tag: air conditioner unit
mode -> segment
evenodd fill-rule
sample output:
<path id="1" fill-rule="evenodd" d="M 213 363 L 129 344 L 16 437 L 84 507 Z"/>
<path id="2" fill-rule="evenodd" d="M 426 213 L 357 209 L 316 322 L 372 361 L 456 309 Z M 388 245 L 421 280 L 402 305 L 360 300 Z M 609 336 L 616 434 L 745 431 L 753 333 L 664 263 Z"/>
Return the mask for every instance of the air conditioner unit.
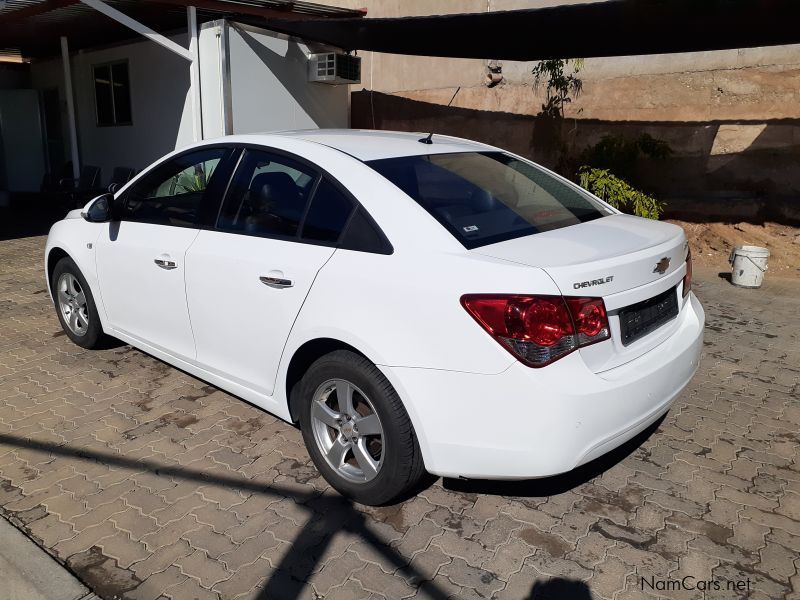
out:
<path id="1" fill-rule="evenodd" d="M 327 53 L 309 54 L 308 71 L 308 81 L 330 84 L 352 84 L 361 82 L 361 57 L 340 53 L 331 52 Z"/>

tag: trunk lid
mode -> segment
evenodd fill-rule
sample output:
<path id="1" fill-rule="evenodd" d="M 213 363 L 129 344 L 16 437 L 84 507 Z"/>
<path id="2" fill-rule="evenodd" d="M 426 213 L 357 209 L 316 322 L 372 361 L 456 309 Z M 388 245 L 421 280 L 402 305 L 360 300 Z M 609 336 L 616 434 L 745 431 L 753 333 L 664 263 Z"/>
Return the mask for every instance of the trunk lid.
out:
<path id="1" fill-rule="evenodd" d="M 635 359 L 665 340 L 675 329 L 677 319 L 673 319 L 655 330 L 626 345 L 622 343 L 619 314 L 620 310 L 651 298 L 677 287 L 676 293 L 680 294 L 680 284 L 685 273 L 687 242 L 683 230 L 676 225 L 619 214 L 576 225 L 477 248 L 473 252 L 543 269 L 554 281 L 564 296 L 603 297 L 608 311 L 612 334 L 611 340 L 580 349 L 581 355 L 592 370 L 599 373 Z M 683 305 L 682 294 L 678 299 L 679 311 Z"/>
<path id="2" fill-rule="evenodd" d="M 683 230 L 676 225 L 625 215 L 614 215 L 592 221 L 478 248 L 474 252 L 544 269 L 554 280 L 565 296 L 607 296 L 663 279 L 667 275 L 684 266 L 686 237 Z M 670 259 L 665 271 L 660 273 L 655 266 L 664 258 Z"/>

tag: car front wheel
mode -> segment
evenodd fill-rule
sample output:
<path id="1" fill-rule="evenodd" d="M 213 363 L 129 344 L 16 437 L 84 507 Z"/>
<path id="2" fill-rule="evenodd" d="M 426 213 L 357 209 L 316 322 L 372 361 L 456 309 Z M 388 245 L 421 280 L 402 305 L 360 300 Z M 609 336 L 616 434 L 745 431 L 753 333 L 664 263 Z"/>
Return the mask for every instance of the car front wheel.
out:
<path id="1" fill-rule="evenodd" d="M 340 350 L 324 356 L 313 363 L 301 380 L 297 392 L 301 401 L 300 424 L 306 446 L 316 466 L 330 484 L 343 495 L 367 505 L 382 505 L 402 497 L 419 483 L 425 472 L 419 447 L 410 419 L 393 387 L 378 369 L 364 357 L 350 351 Z"/>
<path id="2" fill-rule="evenodd" d="M 78 346 L 89 349 L 99 347 L 104 339 L 104 335 L 94 300 L 90 288 L 74 261 L 69 256 L 60 259 L 54 267 L 51 284 L 51 288 L 58 318 L 65 333 Z"/>

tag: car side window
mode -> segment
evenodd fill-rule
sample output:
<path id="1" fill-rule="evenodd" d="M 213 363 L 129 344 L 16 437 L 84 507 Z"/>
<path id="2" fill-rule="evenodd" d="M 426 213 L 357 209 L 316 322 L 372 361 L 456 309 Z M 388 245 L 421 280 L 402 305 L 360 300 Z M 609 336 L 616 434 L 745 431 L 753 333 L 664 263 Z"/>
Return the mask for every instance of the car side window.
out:
<path id="1" fill-rule="evenodd" d="M 218 167 L 228 150 L 224 148 L 209 148 L 181 155 L 162 164 L 144 176 L 125 192 L 119 210 L 119 220 L 187 227 L 191 227 L 197 224 L 202 200 L 213 180 Z"/>
<path id="2" fill-rule="evenodd" d="M 317 173 L 308 167 L 286 157 L 260 150 L 247 150 L 237 169 L 217 221 L 217 228 L 226 231 L 240 232 L 255 235 L 272 235 L 296 237 L 310 197 L 318 177 Z"/>
<path id="3" fill-rule="evenodd" d="M 311 203 L 302 227 L 301 238 L 305 240 L 334 243 L 338 241 L 354 209 L 353 202 L 346 196 L 331 182 L 327 178 L 323 178 L 315 190 Z"/>
<path id="4" fill-rule="evenodd" d="M 346 250 L 389 255 L 393 253 L 392 246 L 363 207 L 359 207 L 350 219 L 345 232 L 340 241 L 339 247 Z"/>

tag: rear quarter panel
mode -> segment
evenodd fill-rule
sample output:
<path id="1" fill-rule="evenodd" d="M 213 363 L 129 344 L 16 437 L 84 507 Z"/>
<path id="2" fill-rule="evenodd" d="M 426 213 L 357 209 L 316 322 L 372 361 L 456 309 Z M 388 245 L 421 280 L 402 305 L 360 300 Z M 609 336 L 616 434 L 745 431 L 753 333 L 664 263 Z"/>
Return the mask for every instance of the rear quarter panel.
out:
<path id="1" fill-rule="evenodd" d="M 306 342 L 321 338 L 331 338 L 349 344 L 377 365 L 396 390 L 408 411 L 426 461 L 432 460 L 431 445 L 421 403 L 432 401 L 430 396 L 420 397 L 410 393 L 404 374 L 426 372 L 474 377 L 473 373 L 492 374 L 505 372 L 517 362 L 461 307 L 460 298 L 465 293 L 559 293 L 553 281 L 539 269 L 471 254 L 464 250 L 457 254 L 409 251 L 386 256 L 339 249 L 320 271 L 292 330 L 283 355 L 276 385 L 276 396 L 285 403 L 287 370 L 293 354 Z M 439 391 L 429 390 L 443 406 L 456 407 L 459 401 L 457 388 Z M 500 399 L 486 397 L 487 406 Z"/>
<path id="2" fill-rule="evenodd" d="M 557 294 L 558 290 L 552 280 L 539 269 L 472 254 L 465 250 L 458 254 L 411 252 L 397 252 L 392 255 L 380 255 L 339 249 L 320 272 L 295 323 L 287 345 L 286 357 L 308 340 L 327 337 L 343 341 L 362 351 L 372 362 L 381 365 L 495 374 L 506 369 L 516 360 L 484 331 L 460 304 L 461 295 L 476 293 L 520 293 Z"/>

